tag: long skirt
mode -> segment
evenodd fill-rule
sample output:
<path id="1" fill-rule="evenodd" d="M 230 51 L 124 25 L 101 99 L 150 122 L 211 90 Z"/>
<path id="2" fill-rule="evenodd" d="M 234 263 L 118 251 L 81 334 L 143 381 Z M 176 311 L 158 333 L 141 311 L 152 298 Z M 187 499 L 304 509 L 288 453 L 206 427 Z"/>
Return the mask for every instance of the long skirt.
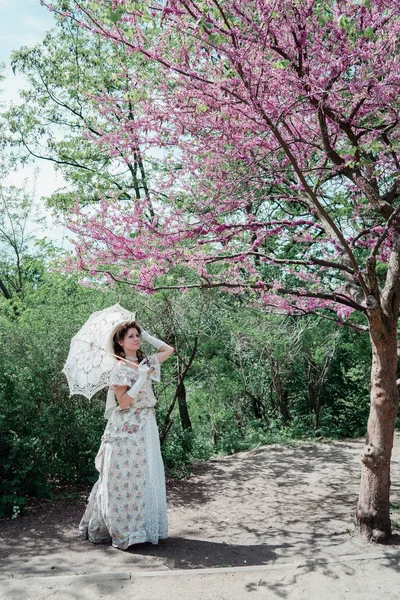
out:
<path id="1" fill-rule="evenodd" d="M 95 543 L 111 542 L 116 548 L 125 549 L 131 545 L 146 542 L 157 544 L 160 539 L 166 539 L 168 535 L 164 468 L 160 450 L 159 436 L 153 408 L 146 408 L 139 410 L 115 410 L 108 423 L 96 460 L 96 467 L 100 474 L 90 494 L 87 507 L 79 526 L 79 537 Z"/>

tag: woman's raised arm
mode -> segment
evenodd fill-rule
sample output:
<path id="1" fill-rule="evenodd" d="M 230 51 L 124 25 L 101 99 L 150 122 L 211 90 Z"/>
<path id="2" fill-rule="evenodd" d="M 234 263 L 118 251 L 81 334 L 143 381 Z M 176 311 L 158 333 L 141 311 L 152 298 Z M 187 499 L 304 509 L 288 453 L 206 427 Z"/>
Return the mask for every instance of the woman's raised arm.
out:
<path id="1" fill-rule="evenodd" d="M 146 331 L 141 327 L 141 339 L 156 347 L 158 351 L 157 356 L 160 363 L 161 363 L 168 359 L 172 354 L 174 352 L 174 348 L 166 343 L 152 336 Z"/>

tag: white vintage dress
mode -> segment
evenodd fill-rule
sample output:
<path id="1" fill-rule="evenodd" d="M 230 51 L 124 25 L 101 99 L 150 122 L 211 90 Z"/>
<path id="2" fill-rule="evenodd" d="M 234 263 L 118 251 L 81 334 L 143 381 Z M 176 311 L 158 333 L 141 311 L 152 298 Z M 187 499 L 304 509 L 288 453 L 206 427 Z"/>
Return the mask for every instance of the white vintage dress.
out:
<path id="1" fill-rule="evenodd" d="M 122 410 L 118 405 L 113 409 L 104 433 L 99 451 L 94 462 L 100 475 L 91 492 L 86 510 L 79 526 L 80 537 L 96 543 L 111 542 L 116 548 L 125 549 L 134 544 L 148 542 L 157 544 L 159 540 L 167 538 L 168 532 L 164 467 L 160 450 L 159 435 L 155 417 L 156 399 L 153 392 L 151 380 L 160 381 L 160 364 L 156 355 L 148 357 L 153 371 L 129 409 Z M 118 363 L 111 374 L 110 383 L 111 390 L 120 385 L 132 386 L 138 378 L 138 370 Z"/>

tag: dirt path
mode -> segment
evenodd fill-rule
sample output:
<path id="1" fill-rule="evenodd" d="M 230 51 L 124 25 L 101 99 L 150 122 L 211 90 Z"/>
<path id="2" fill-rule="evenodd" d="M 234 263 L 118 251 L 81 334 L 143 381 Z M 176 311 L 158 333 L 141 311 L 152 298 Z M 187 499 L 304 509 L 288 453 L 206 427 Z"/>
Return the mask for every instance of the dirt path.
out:
<path id="1" fill-rule="evenodd" d="M 306 444 L 293 447 L 274 445 L 212 461 L 197 467 L 193 476 L 188 481 L 168 481 L 168 493 L 170 538 L 158 546 L 145 544 L 132 547 L 123 553 L 108 546 L 96 546 L 76 538 L 76 529 L 84 509 L 84 500 L 65 501 L 45 506 L 22 518 L 0 521 L 0 578 L 110 573 L 144 570 L 161 571 L 265 565 L 269 566 L 314 558 L 333 559 L 348 555 L 376 554 L 378 548 L 362 542 L 352 535 L 352 520 L 357 500 L 360 468 L 359 457 L 363 441 L 348 441 L 328 444 Z M 392 501 L 400 504 L 400 436 L 397 435 L 392 464 Z M 395 530 L 392 549 L 400 549 L 400 530 Z M 400 513 L 392 518 L 400 523 Z"/>

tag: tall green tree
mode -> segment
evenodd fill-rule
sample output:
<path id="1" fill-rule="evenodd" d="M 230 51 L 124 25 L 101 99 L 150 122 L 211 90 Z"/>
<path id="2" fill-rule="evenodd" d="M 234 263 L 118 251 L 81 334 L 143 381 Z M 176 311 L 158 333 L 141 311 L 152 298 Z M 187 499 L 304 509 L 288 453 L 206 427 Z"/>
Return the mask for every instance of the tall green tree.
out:
<path id="1" fill-rule="evenodd" d="M 101 196 L 115 197 L 130 202 L 145 199 L 150 200 L 149 173 L 157 162 L 155 158 L 145 160 L 138 139 L 132 141 L 128 149 L 105 139 L 102 146 L 94 142 L 106 132 L 111 136 L 124 123 L 135 120 L 135 86 L 132 82 L 132 72 L 138 68 L 137 62 L 126 55 L 125 51 L 104 40 L 95 40 L 86 32 L 70 21 L 62 21 L 55 29 L 47 33 L 43 42 L 33 47 L 23 47 L 12 54 L 12 69 L 26 77 L 27 85 L 21 92 L 19 104 L 12 107 L 5 115 L 10 132 L 8 140 L 14 160 L 19 164 L 34 160 L 51 162 L 62 174 L 66 182 L 66 187 L 53 194 L 48 204 L 62 209 L 68 207 L 79 197 L 86 204 L 97 201 Z M 105 93 L 113 98 L 115 109 L 114 114 L 109 114 L 99 99 Z"/>
<path id="2" fill-rule="evenodd" d="M 0 187 L 0 292 L 8 301 L 22 300 L 25 293 L 26 284 L 35 285 L 42 274 L 43 267 L 38 260 L 39 251 L 33 247 L 33 235 L 31 231 L 35 224 L 34 219 L 35 207 L 31 195 L 22 188 L 18 188 L 14 186 Z"/>

